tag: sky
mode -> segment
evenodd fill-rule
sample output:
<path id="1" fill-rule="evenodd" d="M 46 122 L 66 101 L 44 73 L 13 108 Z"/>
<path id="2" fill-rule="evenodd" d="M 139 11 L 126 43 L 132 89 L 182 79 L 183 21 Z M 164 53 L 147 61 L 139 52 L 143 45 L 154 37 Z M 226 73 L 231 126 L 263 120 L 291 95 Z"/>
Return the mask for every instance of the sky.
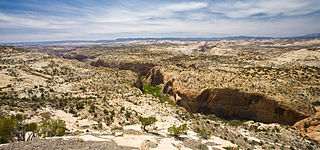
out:
<path id="1" fill-rule="evenodd" d="M 320 0 L 209 0 L 200 0 L 196 1 L 184 0 L 0 0 L 0 42 L 45 41 L 76 40 L 107 40 L 119 38 L 133 38 L 138 37 L 142 38 L 151 37 L 157 38 L 164 37 L 200 37 L 204 38 L 213 37 L 238 36 L 268 36 L 275 37 L 294 36 L 320 32 Z"/>

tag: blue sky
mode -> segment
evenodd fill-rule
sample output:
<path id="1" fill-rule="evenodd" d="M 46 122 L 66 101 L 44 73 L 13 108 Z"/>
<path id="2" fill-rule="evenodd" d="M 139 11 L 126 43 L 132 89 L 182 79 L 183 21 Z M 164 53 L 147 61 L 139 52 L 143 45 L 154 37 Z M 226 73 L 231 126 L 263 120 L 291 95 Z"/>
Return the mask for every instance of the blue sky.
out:
<path id="1" fill-rule="evenodd" d="M 301 35 L 320 32 L 320 0 L 210 0 L 193 1 L 185 0 L 90 0 L 0 0 L 0 42 L 37 41 L 60 40 L 97 40 L 121 38 L 136 37 L 215 37 L 245 35 L 250 36 L 290 36 Z"/>

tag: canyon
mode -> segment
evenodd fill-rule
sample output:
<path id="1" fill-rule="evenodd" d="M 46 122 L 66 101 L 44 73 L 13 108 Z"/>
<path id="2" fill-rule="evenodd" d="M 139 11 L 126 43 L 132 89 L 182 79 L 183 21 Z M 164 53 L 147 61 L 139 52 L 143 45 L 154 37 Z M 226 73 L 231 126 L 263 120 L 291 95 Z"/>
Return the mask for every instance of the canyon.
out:
<path id="1" fill-rule="evenodd" d="M 184 87 L 178 87 L 181 83 L 173 78 L 178 75 L 167 74 L 166 72 L 162 72 L 160 68 L 153 68 L 146 76 L 152 84 L 157 85 L 161 84 L 163 88 L 163 92 L 172 95 L 175 99 L 178 105 L 185 107 L 189 112 L 197 113 L 212 114 L 225 118 L 239 118 L 245 120 L 249 120 L 249 119 L 261 122 L 270 123 L 278 123 L 288 125 L 292 125 L 297 122 L 301 120 L 310 116 L 310 114 L 297 111 L 294 109 L 284 105 L 279 104 L 276 100 L 268 99 L 265 95 L 257 93 L 249 93 L 241 92 L 236 89 L 215 89 L 207 88 L 199 90 L 187 89 Z"/>
<path id="2" fill-rule="evenodd" d="M 161 149 L 167 146 L 171 149 L 199 149 L 203 147 L 215 149 L 316 149 L 320 147 L 318 143 L 320 137 L 318 117 L 320 90 L 320 50 L 318 37 L 307 39 L 260 39 L 238 40 L 204 41 L 154 41 L 150 40 L 140 41 L 108 42 L 95 45 L 60 44 L 35 46 L 1 47 L 1 68 L 0 75 L 1 117 L 8 117 L 18 114 L 22 114 L 26 116 L 24 123 L 36 123 L 40 125 L 47 119 L 64 120 L 66 127 L 66 135 L 61 137 L 45 138 L 38 137 L 34 142 L 25 143 L 27 147 L 48 141 L 53 143 L 62 144 L 66 142 L 72 143 L 95 144 L 107 144 L 126 149 Z M 148 128 L 148 133 L 141 129 L 141 117 L 156 117 L 156 122 Z M 174 136 L 168 132 L 169 128 L 178 127 L 183 124 L 187 125 L 186 135 Z M 8 145 L 0 145 L 0 149 L 5 149 L 10 147 L 21 146 L 16 140 Z"/>

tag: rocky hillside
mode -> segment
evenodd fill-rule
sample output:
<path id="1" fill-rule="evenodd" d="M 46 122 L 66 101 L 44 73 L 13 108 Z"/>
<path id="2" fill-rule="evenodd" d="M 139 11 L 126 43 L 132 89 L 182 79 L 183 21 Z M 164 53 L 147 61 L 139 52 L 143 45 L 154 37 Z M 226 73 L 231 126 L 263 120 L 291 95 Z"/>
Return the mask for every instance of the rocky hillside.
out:
<path id="1" fill-rule="evenodd" d="M 319 68 L 315 65 L 290 62 L 292 66 L 270 63 L 273 58 L 283 57 L 287 50 L 293 51 L 298 50 L 302 47 L 318 55 L 318 50 L 314 44 L 304 44 L 279 47 L 276 42 L 262 46 L 270 41 L 256 40 L 242 41 L 194 42 L 177 42 L 157 44 L 149 43 L 138 45 L 115 44 L 119 46 L 90 46 L 83 48 L 64 48 L 61 53 L 57 56 L 36 52 L 41 51 L 33 48 L 23 49 L 12 47 L 1 47 L 0 70 L 1 119 L 20 114 L 24 116 L 21 124 L 36 123 L 39 129 L 32 132 L 36 135 L 34 140 L 26 142 L 20 142 L 14 138 L 7 144 L 0 145 L 0 149 L 21 149 L 21 147 L 51 149 L 59 149 L 66 145 L 71 149 L 99 149 L 104 147 L 111 149 L 316 149 L 320 147 L 317 141 L 303 135 L 307 135 L 318 140 L 316 114 L 316 106 L 320 96 L 319 90 Z M 65 125 L 65 135 L 58 137 L 43 137 L 41 133 L 44 122 L 49 119 L 63 121 Z M 318 58 L 313 58 L 316 63 Z M 260 52 L 255 50 L 261 48 Z"/>

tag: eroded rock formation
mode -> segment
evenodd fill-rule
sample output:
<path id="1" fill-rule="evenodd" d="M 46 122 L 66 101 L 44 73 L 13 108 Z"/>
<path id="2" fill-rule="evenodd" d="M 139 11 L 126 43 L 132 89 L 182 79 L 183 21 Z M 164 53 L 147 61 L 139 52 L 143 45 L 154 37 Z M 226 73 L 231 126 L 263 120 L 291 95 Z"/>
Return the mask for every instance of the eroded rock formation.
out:
<path id="1" fill-rule="evenodd" d="M 281 124 L 292 125 L 296 122 L 309 116 L 308 114 L 301 112 L 295 110 L 291 108 L 261 94 L 255 93 L 250 93 L 242 92 L 236 89 L 224 88 L 225 89 L 213 88 L 205 88 L 201 90 L 187 88 L 174 79 L 179 75 L 168 72 L 163 71 L 158 67 L 154 67 L 156 68 L 151 69 L 147 75 L 148 80 L 150 80 L 151 84 L 156 85 L 162 84 L 163 88 L 163 92 L 175 96 L 176 101 L 178 105 L 185 107 L 188 111 L 193 112 L 200 112 L 208 114 L 214 114 L 221 117 L 228 118 L 232 118 L 251 119 L 257 121 L 269 123 L 275 122 Z"/>
<path id="2" fill-rule="evenodd" d="M 244 93 L 234 89 L 205 89 L 198 95 L 192 94 L 190 99 L 187 93 L 178 93 L 183 99 L 179 100 L 178 104 L 185 107 L 188 111 L 195 112 L 212 113 L 218 116 L 225 117 L 232 117 L 248 119 L 252 119 L 256 121 L 265 122 L 269 123 L 274 122 L 291 125 L 298 121 L 307 117 L 307 116 L 303 114 L 289 108 L 289 107 L 278 104 L 276 101 L 268 99 L 264 96 L 259 94 L 249 93 Z"/>
<path id="3" fill-rule="evenodd" d="M 110 62 L 99 59 L 96 61 L 92 61 L 90 65 L 92 66 L 96 66 L 96 67 L 100 66 L 112 68 L 117 68 L 121 70 L 130 70 L 137 73 L 141 75 L 146 75 L 150 69 L 154 67 L 155 65 L 156 64 L 148 63 L 142 63 L 120 62 Z"/>

